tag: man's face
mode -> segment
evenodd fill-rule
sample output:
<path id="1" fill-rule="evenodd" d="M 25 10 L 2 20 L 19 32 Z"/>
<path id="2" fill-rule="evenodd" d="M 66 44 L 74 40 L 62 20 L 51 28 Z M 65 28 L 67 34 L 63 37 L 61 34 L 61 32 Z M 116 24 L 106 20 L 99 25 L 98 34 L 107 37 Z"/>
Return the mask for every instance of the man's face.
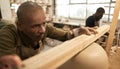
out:
<path id="1" fill-rule="evenodd" d="M 98 21 L 102 18 L 104 13 L 100 12 L 102 13 L 97 13 L 95 16 L 96 20 Z"/>
<path id="2" fill-rule="evenodd" d="M 22 25 L 21 25 L 23 33 L 27 35 L 29 37 L 34 41 L 40 41 L 38 40 L 42 39 L 43 35 L 44 36 L 46 24 L 45 26 L 45 17 L 46 19 L 44 12 L 45 11 L 39 10 L 37 11 L 35 11 L 31 13 L 29 13 L 29 17 L 26 17 L 26 20 L 24 24 Z"/>

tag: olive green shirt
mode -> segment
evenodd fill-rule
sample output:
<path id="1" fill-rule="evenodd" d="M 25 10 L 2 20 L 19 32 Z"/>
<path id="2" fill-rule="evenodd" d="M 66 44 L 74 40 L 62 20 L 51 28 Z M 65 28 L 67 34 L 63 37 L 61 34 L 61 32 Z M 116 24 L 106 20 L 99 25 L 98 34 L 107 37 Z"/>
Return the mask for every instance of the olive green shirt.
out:
<path id="1" fill-rule="evenodd" d="M 33 46 L 33 42 L 31 41 L 29 37 L 28 37 L 23 33 L 17 30 L 16 26 L 12 24 L 8 25 L 7 24 L 4 28 L 0 29 L 0 56 L 2 56 L 10 54 L 16 54 L 22 58 L 20 59 L 25 59 L 35 55 L 39 53 L 40 53 L 40 52 L 42 48 L 45 37 L 47 37 L 60 40 L 63 41 L 67 40 L 71 38 L 70 32 L 69 31 L 65 31 L 61 29 L 59 29 L 47 24 L 46 27 L 46 32 L 44 36 L 44 39 L 39 41 L 38 45 L 37 46 Z"/>

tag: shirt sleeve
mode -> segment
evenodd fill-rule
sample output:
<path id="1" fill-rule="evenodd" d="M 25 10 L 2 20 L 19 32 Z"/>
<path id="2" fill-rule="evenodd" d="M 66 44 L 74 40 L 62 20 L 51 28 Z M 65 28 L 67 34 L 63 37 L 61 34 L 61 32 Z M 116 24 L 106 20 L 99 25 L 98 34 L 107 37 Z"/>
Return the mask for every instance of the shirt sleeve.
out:
<path id="1" fill-rule="evenodd" d="M 86 21 L 86 25 L 84 26 L 89 27 L 94 27 L 95 25 L 95 18 L 94 20 L 93 16 L 91 16 L 87 18 Z"/>
<path id="2" fill-rule="evenodd" d="M 70 31 L 66 31 L 62 29 L 54 27 L 54 26 L 47 24 L 46 28 L 47 32 L 47 37 L 55 39 L 62 41 L 64 41 L 72 38 L 72 34 L 71 36 Z"/>
<path id="3" fill-rule="evenodd" d="M 11 29 L 9 28 L 13 26 L 8 26 L 10 27 L 5 27 L 1 29 L 0 30 L 0 56 L 2 56 L 10 54 L 15 54 L 16 51 L 15 46 L 15 38 L 14 31 Z"/>

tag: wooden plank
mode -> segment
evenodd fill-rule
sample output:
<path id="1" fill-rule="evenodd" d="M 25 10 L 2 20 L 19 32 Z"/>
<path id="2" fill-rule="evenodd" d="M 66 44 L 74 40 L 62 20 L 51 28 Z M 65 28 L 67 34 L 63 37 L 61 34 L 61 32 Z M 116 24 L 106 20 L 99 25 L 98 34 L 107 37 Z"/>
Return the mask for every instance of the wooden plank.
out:
<path id="1" fill-rule="evenodd" d="M 69 60 L 65 63 L 56 69 L 108 69 L 109 65 L 108 67 L 108 57 L 105 50 L 101 47 L 103 46 L 100 46 L 100 45 L 96 43 L 93 43 L 91 44 L 86 48 L 79 53 L 71 59 Z"/>
<path id="2" fill-rule="evenodd" d="M 111 48 L 113 41 L 114 36 L 117 24 L 119 14 L 120 8 L 120 0 L 116 0 L 115 9 L 114 8 L 114 13 L 111 26 L 110 25 L 110 30 L 107 42 L 106 47 L 105 49 L 109 56 Z"/>
<path id="3" fill-rule="evenodd" d="M 49 50 L 37 55 L 32 57 L 28 59 L 23 61 L 23 64 L 26 66 L 22 69 L 55 69 L 70 59 L 75 55 L 81 51 L 85 48 L 90 44 L 92 43 L 101 36 L 106 33 L 109 29 L 109 25 L 105 25 L 97 29 L 98 30 L 98 34 L 94 35 L 93 34 L 89 36 L 90 35 L 82 35 L 67 41 L 66 41 L 60 45 L 57 46 Z"/>

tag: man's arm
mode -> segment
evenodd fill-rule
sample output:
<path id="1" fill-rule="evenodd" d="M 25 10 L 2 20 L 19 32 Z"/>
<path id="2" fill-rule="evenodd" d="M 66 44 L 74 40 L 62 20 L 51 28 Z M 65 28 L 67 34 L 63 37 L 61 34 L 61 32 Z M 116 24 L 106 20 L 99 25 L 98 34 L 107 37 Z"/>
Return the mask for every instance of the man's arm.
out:
<path id="1" fill-rule="evenodd" d="M 72 38 L 72 36 L 71 31 L 66 31 L 62 29 L 54 27 L 54 26 L 47 24 L 46 28 L 47 32 L 46 30 L 47 36 L 47 37 L 55 39 L 62 41 L 64 41 Z"/>
<path id="2" fill-rule="evenodd" d="M 97 33 L 96 29 L 87 27 L 82 27 L 74 29 L 70 31 L 66 31 L 62 29 L 57 28 L 50 25 L 48 25 L 47 28 L 47 36 L 51 38 L 56 39 L 63 41 L 70 39 L 79 35 L 84 34 L 90 35 L 94 33 L 95 35 Z"/>
<path id="3" fill-rule="evenodd" d="M 12 29 L 13 25 L 10 25 L 5 27 L 1 29 L 0 30 L 0 56 L 2 56 L 10 54 L 15 54 L 16 53 L 15 44 L 15 33 L 13 27 Z"/>

